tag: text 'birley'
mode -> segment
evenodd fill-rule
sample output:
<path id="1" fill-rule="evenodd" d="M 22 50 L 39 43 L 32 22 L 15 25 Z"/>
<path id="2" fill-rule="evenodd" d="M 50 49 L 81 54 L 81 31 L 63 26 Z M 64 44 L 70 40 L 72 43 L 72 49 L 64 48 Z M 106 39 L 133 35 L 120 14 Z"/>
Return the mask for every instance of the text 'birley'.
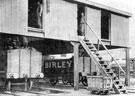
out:
<path id="1" fill-rule="evenodd" d="M 44 63 L 44 67 L 47 68 L 71 68 L 73 64 L 72 65 L 73 61 L 70 59 L 65 59 L 67 60 L 63 59 L 65 60 L 45 60 Z"/>

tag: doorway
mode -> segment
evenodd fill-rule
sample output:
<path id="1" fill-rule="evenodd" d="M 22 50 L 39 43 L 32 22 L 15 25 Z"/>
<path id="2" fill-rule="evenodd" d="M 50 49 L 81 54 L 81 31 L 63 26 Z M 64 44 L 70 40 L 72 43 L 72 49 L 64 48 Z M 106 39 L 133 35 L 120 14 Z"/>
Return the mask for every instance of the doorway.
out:
<path id="1" fill-rule="evenodd" d="M 102 10 L 101 13 L 101 39 L 110 40 L 110 13 L 108 11 Z"/>
<path id="2" fill-rule="evenodd" d="M 85 27 L 85 23 L 86 17 L 85 10 L 85 6 L 83 5 L 78 5 L 78 9 L 77 13 L 78 15 L 77 19 L 78 23 L 77 21 L 78 25 L 78 35 L 81 36 L 85 36 L 85 30 L 86 32 Z"/>

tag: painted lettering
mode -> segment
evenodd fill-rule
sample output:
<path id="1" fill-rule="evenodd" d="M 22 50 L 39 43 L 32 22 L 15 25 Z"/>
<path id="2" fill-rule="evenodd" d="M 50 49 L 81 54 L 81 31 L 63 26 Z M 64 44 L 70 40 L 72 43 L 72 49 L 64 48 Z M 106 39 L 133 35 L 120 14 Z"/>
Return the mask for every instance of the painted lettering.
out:
<path id="1" fill-rule="evenodd" d="M 57 62 L 52 62 L 52 68 L 57 68 L 56 63 Z"/>
<path id="2" fill-rule="evenodd" d="M 62 61 L 62 68 L 66 68 L 65 64 L 66 66 L 66 62 L 64 61 Z"/>
<path id="3" fill-rule="evenodd" d="M 67 61 L 68 66 L 70 69 L 72 61 L 70 60 L 71 61 Z"/>
<path id="4" fill-rule="evenodd" d="M 73 61 L 68 59 L 64 60 L 50 60 L 44 61 L 44 65 L 45 63 L 44 67 L 47 68 L 68 68 L 66 67 L 71 68 L 72 66 Z"/>
<path id="5" fill-rule="evenodd" d="M 45 62 L 45 68 L 48 68 L 48 64 L 49 63 Z"/>
<path id="6" fill-rule="evenodd" d="M 58 61 L 57 66 L 59 68 L 61 68 L 60 63 Z"/>
<path id="7" fill-rule="evenodd" d="M 51 62 L 47 63 L 49 64 L 48 67 L 49 65 L 48 69 L 49 68 L 53 67 L 51 66 Z"/>

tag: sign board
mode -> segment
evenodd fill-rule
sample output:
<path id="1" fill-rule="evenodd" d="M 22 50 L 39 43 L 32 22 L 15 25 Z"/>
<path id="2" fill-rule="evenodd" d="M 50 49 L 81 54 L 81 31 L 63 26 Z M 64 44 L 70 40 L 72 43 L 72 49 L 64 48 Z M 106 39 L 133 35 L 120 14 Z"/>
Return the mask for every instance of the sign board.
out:
<path id="1" fill-rule="evenodd" d="M 48 60 L 44 60 L 44 68 L 46 69 L 50 68 L 48 69 L 55 68 L 61 69 L 68 68 L 73 68 L 73 58 L 69 58 L 71 59 L 62 59 Z"/>

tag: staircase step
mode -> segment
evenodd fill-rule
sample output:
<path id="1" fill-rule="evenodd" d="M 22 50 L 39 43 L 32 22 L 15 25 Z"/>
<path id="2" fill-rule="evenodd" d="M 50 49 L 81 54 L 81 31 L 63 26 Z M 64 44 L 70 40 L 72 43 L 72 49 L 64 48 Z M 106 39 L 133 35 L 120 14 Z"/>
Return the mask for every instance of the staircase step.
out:
<path id="1" fill-rule="evenodd" d="M 96 52 L 98 51 L 95 49 L 90 49 L 91 51 Z"/>
<path id="2" fill-rule="evenodd" d="M 102 57 L 100 56 L 96 56 L 100 59 L 98 60 L 102 60 Z"/>
<path id="3" fill-rule="evenodd" d="M 97 56 L 99 56 L 99 53 L 97 52 L 93 53 Z"/>
<path id="4" fill-rule="evenodd" d="M 108 65 L 106 64 L 100 64 L 103 66 L 101 67 L 108 68 Z"/>
<path id="5" fill-rule="evenodd" d="M 89 40 L 85 38 L 83 39 L 85 42 L 89 42 Z"/>
<path id="6" fill-rule="evenodd" d="M 119 88 L 117 89 L 122 89 L 123 88 L 123 84 L 122 86 L 121 84 L 117 86 Z"/>
<path id="7" fill-rule="evenodd" d="M 118 80 L 114 80 L 114 84 L 116 84 L 118 86 L 120 83 L 120 81 Z"/>
<path id="8" fill-rule="evenodd" d="M 105 70 L 109 69 L 112 70 L 108 67 L 106 68 L 102 68 Z M 106 65 L 107 65 L 107 64 L 106 63 Z"/>
<path id="9" fill-rule="evenodd" d="M 124 87 L 123 89 L 119 89 L 120 92 L 127 93 L 126 89 Z"/>
<path id="10" fill-rule="evenodd" d="M 93 45 L 89 42 L 85 42 L 87 46 L 88 45 Z"/>
<path id="11" fill-rule="evenodd" d="M 114 75 L 113 80 L 117 80 L 118 78 L 119 77 L 115 76 Z"/>
<path id="12" fill-rule="evenodd" d="M 101 64 L 104 64 L 106 62 L 103 60 L 99 60 L 100 65 Z"/>
<path id="13" fill-rule="evenodd" d="M 108 73 L 111 77 L 115 74 L 112 72 L 107 72 L 107 75 Z"/>
<path id="14" fill-rule="evenodd" d="M 89 48 L 92 49 L 95 47 L 92 45 L 88 45 Z"/>
<path id="15" fill-rule="evenodd" d="M 110 68 L 106 68 L 105 70 L 106 72 L 110 72 L 112 70 Z"/>

